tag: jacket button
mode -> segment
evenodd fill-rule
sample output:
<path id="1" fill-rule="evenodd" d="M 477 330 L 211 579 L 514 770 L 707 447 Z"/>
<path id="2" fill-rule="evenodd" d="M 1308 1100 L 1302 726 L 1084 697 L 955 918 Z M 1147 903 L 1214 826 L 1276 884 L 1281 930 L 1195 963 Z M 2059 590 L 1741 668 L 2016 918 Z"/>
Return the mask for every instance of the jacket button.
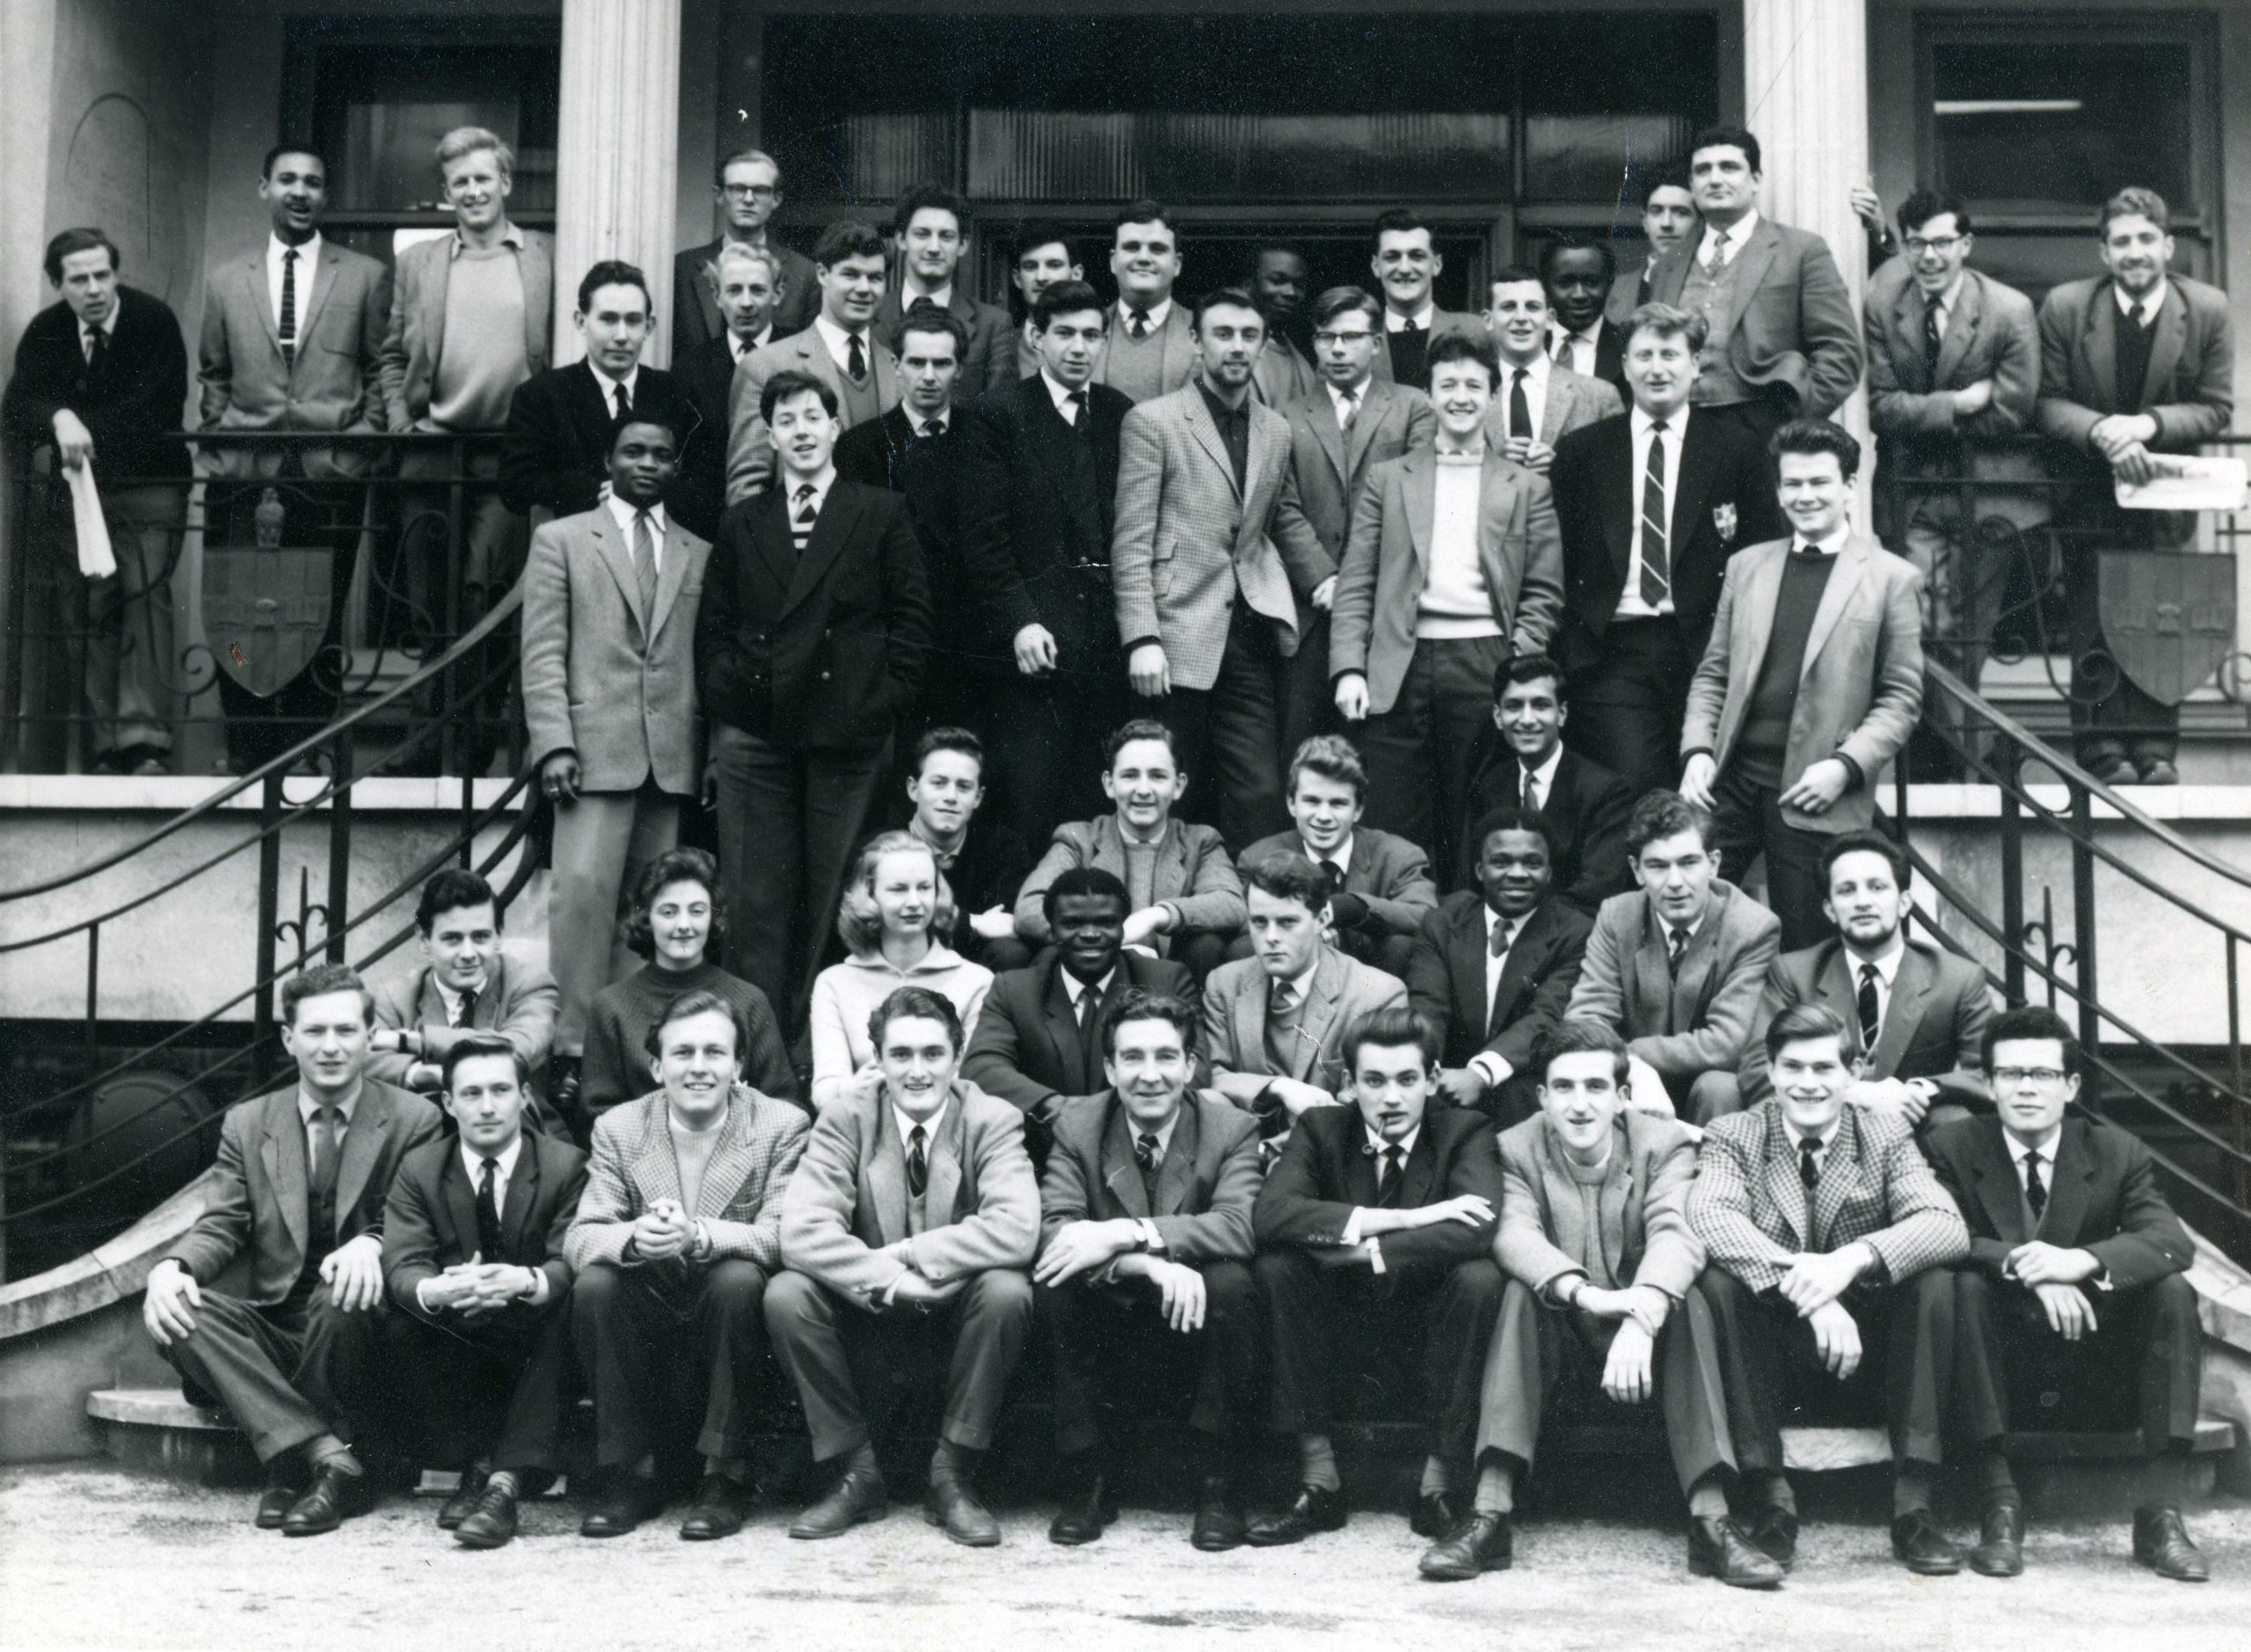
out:
<path id="1" fill-rule="evenodd" d="M 823 671 L 820 674 L 820 680 L 826 681 L 830 680 L 832 673 L 827 671 Z"/>

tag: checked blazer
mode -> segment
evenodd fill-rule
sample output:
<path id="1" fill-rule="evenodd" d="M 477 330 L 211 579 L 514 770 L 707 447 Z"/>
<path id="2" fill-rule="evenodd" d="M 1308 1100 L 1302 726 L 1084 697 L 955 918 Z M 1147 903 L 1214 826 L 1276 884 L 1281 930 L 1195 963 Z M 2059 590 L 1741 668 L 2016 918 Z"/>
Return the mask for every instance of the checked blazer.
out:
<path id="1" fill-rule="evenodd" d="M 804 1152 L 811 1124 L 802 1108 L 737 1084 L 729 1101 L 727 1120 L 706 1168 L 694 1218 L 701 1219 L 712 1245 L 710 1259 L 743 1257 L 772 1272 L 781 1268 L 780 1223 L 783 1194 Z M 575 1272 L 598 1263 L 635 1266 L 623 1252 L 634 1221 L 659 1197 L 679 1202 L 683 1195 L 669 1132 L 666 1096 L 659 1091 L 608 1110 L 594 1123 L 587 1184 L 565 1241 L 565 1255 Z"/>

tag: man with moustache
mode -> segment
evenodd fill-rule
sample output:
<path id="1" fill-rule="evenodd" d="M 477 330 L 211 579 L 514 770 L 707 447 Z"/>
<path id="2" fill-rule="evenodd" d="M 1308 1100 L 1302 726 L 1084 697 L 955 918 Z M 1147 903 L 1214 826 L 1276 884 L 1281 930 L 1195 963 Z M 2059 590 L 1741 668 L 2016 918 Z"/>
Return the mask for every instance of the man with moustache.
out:
<path id="1" fill-rule="evenodd" d="M 1118 296 L 1110 316 L 1109 344 L 1097 363 L 1094 382 L 1115 388 L 1136 404 L 1159 398 L 1181 389 L 1197 376 L 1201 352 L 1187 310 L 1175 300 L 1175 285 L 1183 269 L 1177 231 L 1168 210 L 1159 201 L 1133 201 L 1118 210 L 1113 227 L 1110 266 Z"/>
<path id="2" fill-rule="evenodd" d="M 985 391 L 1013 382 L 1014 330 L 1005 309 L 970 295 L 958 279 L 971 235 L 967 202 L 962 196 L 941 186 L 923 183 L 907 190 L 896 204 L 889 225 L 899 263 L 898 285 L 885 294 L 876 312 L 875 331 L 881 343 L 896 353 L 902 353 L 906 321 L 918 305 L 926 304 L 953 317 L 963 332 L 951 391 L 956 402 L 965 404 Z"/>
<path id="3" fill-rule="evenodd" d="M 1430 226 L 1410 209 L 1394 207 L 1378 217 L 1370 267 L 1384 300 L 1382 335 L 1373 368 L 1380 379 L 1427 391 L 1430 388 L 1431 350 L 1443 333 L 1459 332 L 1475 337 L 1483 330 L 1477 316 L 1439 309 L 1433 295 L 1433 282 L 1445 266 Z"/>
<path id="4" fill-rule="evenodd" d="M 1283 410 L 1310 391 L 1319 382 L 1318 371 L 1307 352 L 1302 315 L 1308 295 L 1309 273 L 1303 255 L 1289 244 L 1271 244 L 1257 248 L 1246 285 L 1267 324 L 1267 343 L 1253 368 L 1254 393 L 1270 406 Z"/>
<path id="5" fill-rule="evenodd" d="M 1497 351 L 1499 370 L 1486 430 L 1488 444 L 1511 460 L 1544 476 L 1554 458 L 1554 443 L 1569 432 L 1623 411 L 1617 391 L 1606 379 L 1584 375 L 1549 356 L 1552 313 L 1548 287 L 1532 270 L 1512 265 L 1496 273 L 1489 285 L 1489 306 L 1483 318 Z"/>
<path id="6" fill-rule="evenodd" d="M 1604 900 L 1633 887 L 1624 833 L 1635 800 L 1622 777 L 1565 746 L 1562 738 L 1570 708 L 1562 668 L 1546 653 L 1513 657 L 1495 673 L 1493 721 L 1497 738 L 1490 742 L 1488 757 L 1469 787 L 1468 814 L 1472 820 L 1499 806 L 1517 805 L 1544 817 L 1554 841 L 1553 881 L 1559 897 L 1591 917 Z"/>
<path id="7" fill-rule="evenodd" d="M 1040 296 L 1050 287 L 1064 282 L 1084 282 L 1084 268 L 1064 227 L 1052 220 L 1031 219 L 1019 223 L 1014 235 L 1009 266 L 1009 283 L 1017 295 L 1016 379 L 1038 375 L 1042 358 L 1032 318 Z"/>
<path id="8" fill-rule="evenodd" d="M 1553 237 L 1543 242 L 1538 258 L 1538 271 L 1551 313 L 1548 351 L 1555 364 L 1583 377 L 1602 381 L 1623 395 L 1623 328 L 1606 313 L 1618 277 L 1617 257 L 1607 241 L 1582 239 L 1569 234 Z"/>
<path id="9" fill-rule="evenodd" d="M 718 292 L 708 283 L 705 273 L 731 246 L 769 255 L 771 268 L 770 318 L 774 337 L 785 338 L 809 325 L 820 302 L 813 264 L 801 253 L 774 240 L 768 226 L 784 201 L 782 174 L 773 157 L 758 149 L 739 149 L 727 155 L 719 164 L 713 188 L 725 220 L 719 239 L 681 251 L 674 258 L 672 360 L 676 369 L 704 346 L 734 328 Z"/>

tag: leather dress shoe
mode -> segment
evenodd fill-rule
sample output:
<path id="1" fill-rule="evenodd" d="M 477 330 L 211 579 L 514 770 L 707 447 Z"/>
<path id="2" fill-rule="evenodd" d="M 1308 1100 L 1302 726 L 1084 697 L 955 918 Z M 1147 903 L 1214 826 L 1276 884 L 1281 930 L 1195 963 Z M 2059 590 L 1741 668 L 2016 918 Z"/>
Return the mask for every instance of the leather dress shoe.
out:
<path id="1" fill-rule="evenodd" d="M 2138 764 L 2138 783 L 2147 785 L 2179 785 L 2180 775 L 2176 765 L 2172 761 L 2162 759 L 2153 759 Z"/>
<path id="2" fill-rule="evenodd" d="M 1247 1525 L 1231 1482 L 1222 1476 L 1211 1476 L 1203 1481 L 1190 1536 L 1191 1546 L 1202 1552 L 1224 1552 L 1245 1543 Z"/>
<path id="3" fill-rule="evenodd" d="M 589 1539 L 609 1539 L 629 1534 L 660 1507 L 660 1498 L 653 1481 L 629 1470 L 612 1470 L 597 1503 L 588 1509 L 581 1521 L 580 1536 Z"/>
<path id="4" fill-rule="evenodd" d="M 331 1464 L 316 1468 L 311 1486 L 285 1516 L 281 1528 L 285 1536 L 300 1537 L 325 1533 L 338 1529 L 345 1519 L 367 1512 L 374 1504 L 374 1488 L 368 1473 L 350 1474 Z"/>
<path id="5" fill-rule="evenodd" d="M 2134 764 L 2121 753 L 2085 760 L 2081 765 L 2094 779 L 2107 785 L 2115 786 L 2137 783 L 2139 777 Z"/>
<path id="6" fill-rule="evenodd" d="M 1980 1540 L 1969 1553 L 1968 1562 L 1972 1570 L 1983 1576 L 1999 1577 L 2016 1576 L 2023 1571 L 2022 1544 L 2025 1517 L 2020 1503 L 1998 1503 L 1987 1507 L 1982 1514 Z"/>
<path id="7" fill-rule="evenodd" d="M 1080 1478 L 1050 1525 L 1049 1540 L 1060 1546 L 1077 1546 L 1098 1540 L 1109 1523 L 1117 1517 L 1118 1510 L 1105 1475 L 1096 1474 Z"/>
<path id="8" fill-rule="evenodd" d="M 276 1473 L 270 1474 L 257 1506 L 255 1524 L 259 1529 L 277 1530 L 281 1527 L 289 1511 L 304 1494 L 305 1487 L 289 1474 Z"/>
<path id="9" fill-rule="evenodd" d="M 1778 1588 L 1785 1579 L 1784 1566 L 1757 1544 L 1733 1518 L 1692 1517 L 1688 1535 L 1687 1562 L 1691 1576 L 1713 1576 L 1729 1586 L 1749 1589 Z"/>
<path id="10" fill-rule="evenodd" d="M 466 1548 L 480 1550 L 496 1549 L 506 1545 L 516 1533 L 518 1523 L 518 1496 L 505 1486 L 485 1486 L 470 1511 L 455 1528 L 455 1541 Z"/>
<path id="11" fill-rule="evenodd" d="M 842 1474 L 827 1495 L 805 1510 L 789 1529 L 789 1537 L 802 1539 L 820 1539 L 839 1536 L 860 1523 L 882 1517 L 887 1510 L 887 1491 L 879 1473 L 852 1469 Z"/>
<path id="12" fill-rule="evenodd" d="M 924 1514 L 927 1523 L 940 1527 L 951 1540 L 967 1546 L 997 1546 L 1003 1538 L 999 1524 L 969 1486 L 951 1478 L 932 1478 L 924 1498 Z"/>
<path id="13" fill-rule="evenodd" d="M 1415 1534 L 1435 1541 L 1449 1537 L 1461 1522 L 1462 1517 L 1449 1493 L 1442 1490 L 1421 1492 L 1417 1496 L 1410 1517 L 1410 1529 Z"/>
<path id="14" fill-rule="evenodd" d="M 437 1517 L 437 1525 L 441 1530 L 455 1531 L 479 1503 L 488 1479 L 486 1471 L 469 1467 L 462 1472 L 458 1488 L 444 1503 Z"/>
<path id="15" fill-rule="evenodd" d="M 2200 1583 L 2209 1580 L 2208 1562 L 2187 1533 L 2180 1510 L 2172 1506 L 2138 1509 L 2134 1515 L 2132 1546 L 2135 1561 L 2173 1581 Z"/>
<path id="16" fill-rule="evenodd" d="M 1299 1543 L 1315 1532 L 1340 1530 L 1347 1522 L 1347 1510 L 1340 1489 L 1301 1486 L 1296 1499 L 1281 1513 L 1249 1522 L 1245 1532 L 1245 1541 L 1254 1546 L 1278 1546 Z"/>
<path id="17" fill-rule="evenodd" d="M 721 1474 L 705 1474 L 693 1504 L 683 1518 L 678 1534 L 685 1540 L 711 1540 L 733 1535 L 740 1530 L 757 1497 L 756 1487 L 741 1479 Z"/>
<path id="18" fill-rule="evenodd" d="M 1432 1545 L 1419 1560 L 1418 1571 L 1424 1578 L 1433 1581 L 1468 1581 L 1488 1571 L 1508 1569 L 1512 1563 L 1512 1535 L 1509 1517 L 1502 1512 L 1475 1512 L 1461 1522 L 1450 1534 Z"/>
<path id="19" fill-rule="evenodd" d="M 1963 1558 L 1962 1549 L 1949 1539 L 1929 1510 L 1915 1510 L 1894 1517 L 1890 1529 L 1892 1552 L 1912 1573 L 1922 1576 L 1951 1576 L 1961 1571 Z"/>
<path id="20" fill-rule="evenodd" d="M 1756 1511 L 1747 1525 L 1741 1526 L 1753 1544 L 1786 1570 L 1795 1566 L 1800 1523 L 1795 1511 L 1770 1504 Z"/>

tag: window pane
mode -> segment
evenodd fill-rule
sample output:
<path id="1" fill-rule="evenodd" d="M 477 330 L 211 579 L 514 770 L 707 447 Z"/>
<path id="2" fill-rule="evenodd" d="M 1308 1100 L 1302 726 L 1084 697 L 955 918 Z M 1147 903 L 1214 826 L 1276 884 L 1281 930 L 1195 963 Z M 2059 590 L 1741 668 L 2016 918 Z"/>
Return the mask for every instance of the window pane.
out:
<path id="1" fill-rule="evenodd" d="M 1933 81 L 1940 177 L 1945 188 L 1972 202 L 2041 207 L 2095 207 L 2118 188 L 2135 184 L 2153 187 L 2176 207 L 2195 208 L 2192 157 L 2193 57 L 2187 43 L 2105 43 L 2099 44 L 1941 43 L 1933 47 Z"/>

